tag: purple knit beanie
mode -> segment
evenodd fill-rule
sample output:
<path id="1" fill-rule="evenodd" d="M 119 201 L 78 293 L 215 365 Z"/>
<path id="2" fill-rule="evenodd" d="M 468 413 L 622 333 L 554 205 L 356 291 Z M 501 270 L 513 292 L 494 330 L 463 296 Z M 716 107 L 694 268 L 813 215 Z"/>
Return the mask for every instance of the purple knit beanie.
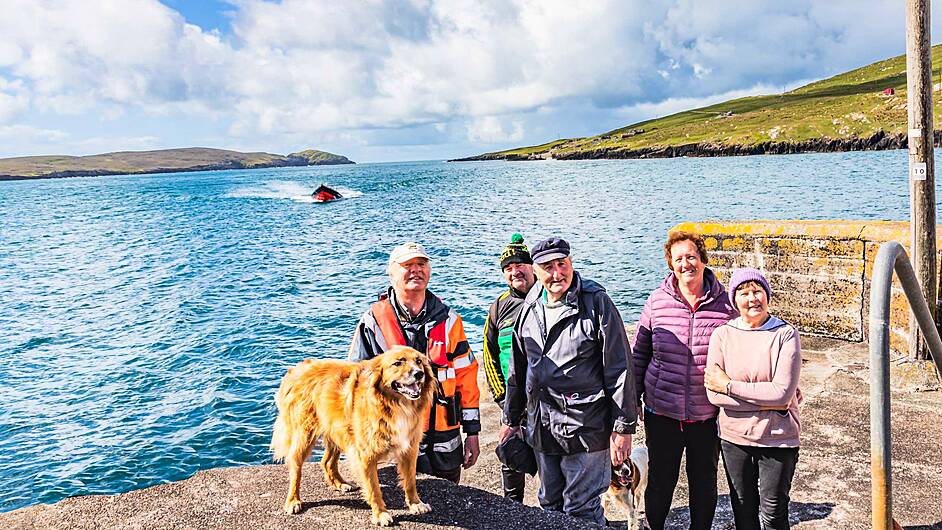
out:
<path id="1" fill-rule="evenodd" d="M 735 301 L 735 293 L 738 287 L 742 284 L 751 281 L 755 281 L 759 283 L 765 291 L 768 298 L 771 299 L 771 289 L 767 280 L 760 271 L 752 268 L 740 268 L 733 272 L 729 281 L 728 290 L 729 301 L 734 308 L 737 307 Z"/>

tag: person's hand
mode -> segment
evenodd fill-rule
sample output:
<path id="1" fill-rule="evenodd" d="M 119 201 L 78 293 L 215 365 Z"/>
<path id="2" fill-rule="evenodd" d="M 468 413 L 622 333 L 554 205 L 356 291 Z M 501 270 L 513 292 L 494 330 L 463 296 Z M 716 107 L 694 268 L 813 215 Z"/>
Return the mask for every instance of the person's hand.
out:
<path id="1" fill-rule="evenodd" d="M 714 392 L 725 394 L 727 393 L 727 386 L 730 382 L 730 379 L 726 373 L 718 364 L 714 363 L 706 368 L 704 378 L 704 384 L 707 389 Z"/>
<path id="2" fill-rule="evenodd" d="M 464 449 L 464 459 L 463 468 L 467 469 L 473 466 L 477 461 L 480 453 L 479 440 L 478 435 L 468 435 L 465 440 Z"/>
<path id="3" fill-rule="evenodd" d="M 629 458 L 632 446 L 632 438 L 631 434 L 622 434 L 613 432 L 611 438 L 611 442 L 610 446 L 611 450 L 611 461 L 614 466 L 619 466 Z"/>
<path id="4" fill-rule="evenodd" d="M 521 429 L 519 426 L 513 427 L 505 425 L 501 425 L 499 433 L 499 443 L 503 443 L 511 437 L 515 435 L 521 438 Z"/>

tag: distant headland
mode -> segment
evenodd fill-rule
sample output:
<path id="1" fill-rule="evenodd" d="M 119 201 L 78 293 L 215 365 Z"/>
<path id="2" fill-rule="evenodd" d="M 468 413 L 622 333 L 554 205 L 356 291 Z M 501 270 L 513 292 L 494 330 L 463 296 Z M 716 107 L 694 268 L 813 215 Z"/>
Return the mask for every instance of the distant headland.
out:
<path id="1" fill-rule="evenodd" d="M 276 167 L 351 164 L 355 163 L 344 156 L 311 149 L 285 155 L 256 152 L 246 153 L 219 149 L 194 147 L 162 150 L 117 152 L 85 156 L 31 156 L 0 159 L 0 180 L 23 180 L 110 175 L 163 173 L 174 172 L 267 168 Z"/>
<path id="2" fill-rule="evenodd" d="M 908 147 L 907 118 L 906 57 L 896 56 L 780 94 L 740 98 L 630 125 L 592 137 L 561 139 L 538 145 L 482 154 L 452 161 L 618 159 L 717 156 L 899 149 Z M 932 47 L 933 79 L 938 79 L 942 62 L 942 44 Z M 935 124 L 940 120 L 940 84 L 934 87 Z M 936 130 L 936 145 L 940 141 Z"/>

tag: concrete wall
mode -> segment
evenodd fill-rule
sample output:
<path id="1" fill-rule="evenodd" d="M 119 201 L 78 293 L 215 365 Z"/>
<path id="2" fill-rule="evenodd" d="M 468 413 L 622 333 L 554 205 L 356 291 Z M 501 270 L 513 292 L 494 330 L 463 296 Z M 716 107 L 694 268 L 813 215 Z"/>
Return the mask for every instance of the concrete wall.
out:
<path id="1" fill-rule="evenodd" d="M 910 252 L 909 222 L 853 221 L 786 221 L 696 222 L 682 223 L 671 229 L 695 232 L 704 236 L 710 256 L 710 266 L 725 284 L 733 268 L 754 266 L 768 277 L 772 288 L 771 311 L 793 324 L 804 333 L 860 342 L 868 338 L 870 282 L 874 260 L 880 244 L 892 240 L 899 241 Z M 891 348 L 898 352 L 907 352 L 909 308 L 898 281 L 894 279 L 891 307 Z"/>

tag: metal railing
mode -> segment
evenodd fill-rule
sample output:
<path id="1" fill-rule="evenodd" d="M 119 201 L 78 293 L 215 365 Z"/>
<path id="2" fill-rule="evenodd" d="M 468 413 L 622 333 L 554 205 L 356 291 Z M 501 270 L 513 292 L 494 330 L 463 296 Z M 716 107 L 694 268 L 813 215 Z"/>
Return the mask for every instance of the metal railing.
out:
<path id="1" fill-rule="evenodd" d="M 908 256 L 900 243 L 893 241 L 881 245 L 875 260 L 872 278 L 869 323 L 870 362 L 871 456 L 872 491 L 872 529 L 877 530 L 893 530 L 892 507 L 891 433 L 890 414 L 889 313 L 892 278 L 895 271 L 937 368 L 942 374 L 942 342 Z"/>

